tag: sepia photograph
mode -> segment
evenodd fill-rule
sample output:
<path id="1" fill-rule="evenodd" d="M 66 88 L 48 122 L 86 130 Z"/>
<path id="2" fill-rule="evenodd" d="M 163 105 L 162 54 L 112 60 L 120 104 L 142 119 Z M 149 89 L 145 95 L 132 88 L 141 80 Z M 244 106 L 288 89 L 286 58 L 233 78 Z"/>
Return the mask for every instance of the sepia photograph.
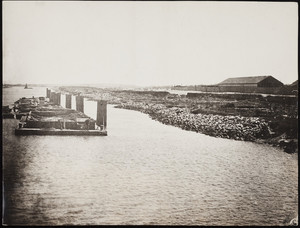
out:
<path id="1" fill-rule="evenodd" d="M 298 6 L 298 2 L 222 1 L 25 1 L 3 0 L 2 6 L 2 226 L 13 226 L 166 225 L 185 226 L 298 226 Z"/>

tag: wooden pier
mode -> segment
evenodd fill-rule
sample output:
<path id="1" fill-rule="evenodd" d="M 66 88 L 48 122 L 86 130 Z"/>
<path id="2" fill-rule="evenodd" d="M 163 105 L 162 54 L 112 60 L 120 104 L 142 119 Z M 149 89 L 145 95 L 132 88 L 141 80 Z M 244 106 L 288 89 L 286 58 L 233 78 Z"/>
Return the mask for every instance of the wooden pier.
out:
<path id="1" fill-rule="evenodd" d="M 56 135 L 63 136 L 61 135 L 70 136 L 107 136 L 107 131 L 103 130 L 83 130 L 63 129 L 51 129 L 29 128 L 19 128 L 15 129 L 15 135 Z"/>
<path id="2" fill-rule="evenodd" d="M 5 118 L 13 118 L 20 119 L 18 126 L 15 130 L 15 135 L 54 135 L 93 136 L 107 136 L 107 132 L 106 128 L 107 122 L 106 120 L 107 116 L 107 101 L 97 101 L 97 121 L 84 114 L 84 98 L 81 96 L 76 96 L 76 110 L 69 108 L 64 108 L 60 106 L 61 97 L 60 93 L 53 92 L 47 88 L 46 93 L 47 97 L 31 98 L 26 98 L 24 97 L 15 102 L 14 107 L 15 112 L 11 113 L 9 107 L 5 107 Z M 71 108 L 71 95 L 66 95 L 66 105 Z"/>

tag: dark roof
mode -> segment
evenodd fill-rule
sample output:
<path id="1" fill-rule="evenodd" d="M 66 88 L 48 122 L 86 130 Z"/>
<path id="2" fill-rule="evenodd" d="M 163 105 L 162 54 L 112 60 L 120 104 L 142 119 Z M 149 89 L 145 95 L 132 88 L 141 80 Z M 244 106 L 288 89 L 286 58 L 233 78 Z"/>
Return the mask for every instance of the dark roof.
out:
<path id="1" fill-rule="evenodd" d="M 220 84 L 239 84 L 258 83 L 269 77 L 273 77 L 271 76 L 253 76 L 249 77 L 239 77 L 229 78 L 219 83 Z"/>
<path id="2" fill-rule="evenodd" d="M 298 86 L 298 80 L 296 80 L 296 81 L 289 85 L 290 86 Z"/>

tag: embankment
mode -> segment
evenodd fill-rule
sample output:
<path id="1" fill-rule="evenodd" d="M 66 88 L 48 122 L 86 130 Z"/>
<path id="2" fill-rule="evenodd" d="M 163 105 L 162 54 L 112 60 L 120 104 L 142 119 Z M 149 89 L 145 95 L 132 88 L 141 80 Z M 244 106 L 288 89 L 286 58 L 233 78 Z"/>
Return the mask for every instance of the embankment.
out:
<path id="1" fill-rule="evenodd" d="M 136 110 L 149 114 L 152 118 L 161 122 L 165 124 L 176 126 L 186 130 L 190 130 L 217 137 L 228 138 L 239 140 L 254 141 L 257 139 L 264 139 L 270 136 L 268 125 L 264 120 L 254 117 L 226 116 L 207 114 L 196 114 L 190 113 L 187 109 L 174 107 L 172 108 L 167 108 L 162 105 L 145 106 L 138 104 L 130 103 L 132 104 L 122 104 L 115 107 L 119 108 L 123 108 L 127 109 Z"/>
<path id="2" fill-rule="evenodd" d="M 175 107 L 172 108 L 168 108 L 160 104 L 151 105 L 129 102 L 130 103 L 117 105 L 116 108 L 121 108 L 140 111 L 144 113 L 149 114 L 151 118 L 168 125 L 179 127 L 183 129 L 197 132 L 216 137 L 247 141 L 251 141 L 267 143 L 276 146 L 280 146 L 287 152 L 297 152 L 297 142 L 289 140 L 282 140 L 282 137 L 272 138 L 272 132 L 269 127 L 268 122 L 261 118 L 257 117 L 227 116 L 222 115 L 202 114 L 201 113 L 197 114 L 190 113 L 188 109 Z"/>
<path id="3" fill-rule="evenodd" d="M 284 96 L 253 94 L 237 94 L 215 93 L 189 93 L 185 95 L 171 94 L 164 91 L 145 91 L 123 90 L 115 90 L 91 88 L 78 88 L 66 87 L 62 90 L 73 93 L 76 92 L 81 92 L 83 96 L 96 100 L 103 96 L 108 100 L 108 103 L 118 105 L 115 107 L 140 111 L 148 114 L 154 119 L 166 124 L 201 133 L 216 137 L 228 138 L 237 140 L 252 141 L 270 144 L 274 146 L 279 146 L 289 153 L 298 151 L 298 96 Z"/>

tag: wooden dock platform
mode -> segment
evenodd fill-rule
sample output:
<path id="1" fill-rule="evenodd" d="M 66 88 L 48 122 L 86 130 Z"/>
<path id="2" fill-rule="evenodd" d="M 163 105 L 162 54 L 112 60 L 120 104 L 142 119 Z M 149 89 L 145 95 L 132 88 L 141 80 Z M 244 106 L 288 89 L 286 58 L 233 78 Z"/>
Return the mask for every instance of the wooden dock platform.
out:
<path id="1" fill-rule="evenodd" d="M 101 130 L 103 131 L 97 130 L 83 130 L 63 129 L 52 129 L 30 128 L 19 128 L 15 129 L 15 135 L 57 135 L 62 136 L 60 135 L 72 136 L 70 135 L 77 136 L 107 136 L 107 131 Z"/>
<path id="2" fill-rule="evenodd" d="M 13 108 L 11 109 L 7 106 L 3 106 L 4 114 L 5 112 L 4 118 L 15 118 L 20 119 L 19 125 L 15 130 L 15 135 L 51 135 L 86 136 L 107 136 L 107 129 L 106 131 L 107 102 L 102 100 L 97 102 L 97 121 L 84 114 L 84 96 L 76 96 L 76 110 L 71 109 L 71 103 L 72 99 L 71 95 L 66 96 L 66 104 L 68 103 L 68 108 L 64 108 L 60 105 L 61 101 L 61 93 L 52 92 L 47 87 L 46 91 L 47 97 L 36 97 L 29 98 L 23 97 L 16 101 Z"/>

